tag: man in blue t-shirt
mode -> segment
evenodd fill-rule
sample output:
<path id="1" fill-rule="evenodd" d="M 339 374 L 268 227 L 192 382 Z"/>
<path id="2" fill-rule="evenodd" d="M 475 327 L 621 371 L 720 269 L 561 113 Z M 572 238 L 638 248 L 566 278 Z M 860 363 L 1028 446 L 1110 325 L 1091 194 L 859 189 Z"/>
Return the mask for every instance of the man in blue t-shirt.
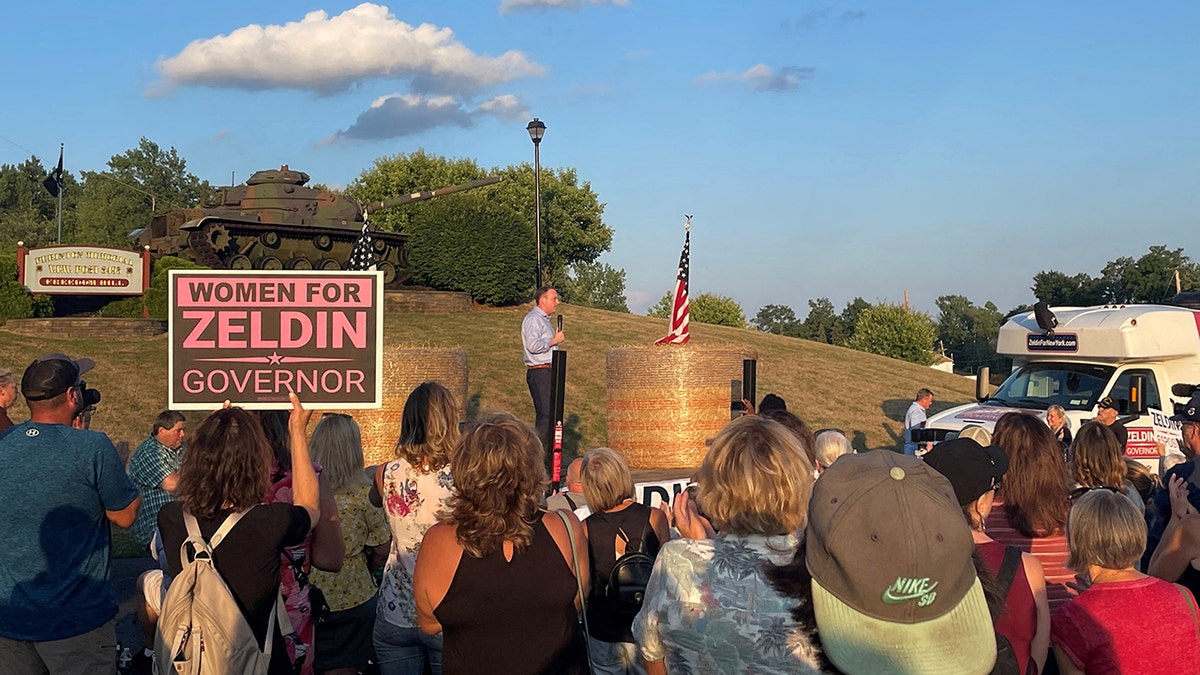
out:
<path id="1" fill-rule="evenodd" d="M 110 522 L 126 528 L 133 523 L 141 501 L 137 488 L 127 476 L 112 442 L 102 433 L 71 428 L 71 422 L 80 411 L 99 400 L 98 392 L 88 389 L 80 376 L 95 365 L 90 359 L 73 359 L 61 354 L 48 354 L 31 363 L 22 377 L 21 389 L 30 409 L 30 421 L 12 427 L 0 437 L 0 466 L 4 467 L 5 490 L 0 490 L 0 512 L 7 516 L 0 532 L 0 596 L 5 604 L 0 612 L 0 661 L 6 672 L 116 673 L 115 618 L 118 608 L 110 577 Z"/>

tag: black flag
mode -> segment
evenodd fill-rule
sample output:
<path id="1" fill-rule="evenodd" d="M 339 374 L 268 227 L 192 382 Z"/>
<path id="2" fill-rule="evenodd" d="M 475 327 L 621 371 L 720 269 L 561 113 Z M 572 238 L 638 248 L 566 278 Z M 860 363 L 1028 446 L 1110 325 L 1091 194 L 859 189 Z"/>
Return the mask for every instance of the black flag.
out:
<path id="1" fill-rule="evenodd" d="M 60 147 L 60 157 L 58 163 L 57 168 L 49 174 L 43 182 L 45 188 L 53 197 L 58 197 L 63 185 L 63 152 Z"/>

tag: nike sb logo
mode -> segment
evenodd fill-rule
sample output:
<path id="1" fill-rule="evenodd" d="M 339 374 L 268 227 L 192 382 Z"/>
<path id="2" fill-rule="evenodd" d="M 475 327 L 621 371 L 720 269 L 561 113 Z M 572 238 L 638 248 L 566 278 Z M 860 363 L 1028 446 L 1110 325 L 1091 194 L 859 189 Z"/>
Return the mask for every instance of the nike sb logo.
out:
<path id="1" fill-rule="evenodd" d="M 898 577 L 885 591 L 882 596 L 883 602 L 887 604 L 897 604 L 916 599 L 919 607 L 927 606 L 935 600 L 937 594 L 934 590 L 939 583 L 928 578 L 914 578 Z"/>

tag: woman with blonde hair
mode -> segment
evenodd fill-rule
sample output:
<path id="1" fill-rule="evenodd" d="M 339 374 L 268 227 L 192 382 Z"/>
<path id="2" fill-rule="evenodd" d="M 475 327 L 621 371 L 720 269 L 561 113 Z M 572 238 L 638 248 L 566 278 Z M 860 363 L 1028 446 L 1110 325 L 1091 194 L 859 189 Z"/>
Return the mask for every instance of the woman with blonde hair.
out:
<path id="1" fill-rule="evenodd" d="M 624 612 L 609 582 L 616 561 L 629 550 L 645 552 L 652 559 L 656 557 L 661 545 L 669 539 L 669 526 L 663 511 L 634 502 L 634 484 L 627 464 L 619 453 L 609 448 L 597 448 L 587 452 L 582 459 L 581 476 L 586 500 L 593 513 L 584 520 L 591 566 L 592 587 L 586 605 L 592 673 L 613 675 L 645 672 L 637 654 L 631 627 L 635 612 Z"/>
<path id="2" fill-rule="evenodd" d="M 375 479 L 392 536 L 392 541 L 381 584 L 374 638 L 378 664 L 383 675 L 421 675 L 427 661 L 434 675 L 441 673 L 442 648 L 440 635 L 426 635 L 419 629 L 416 600 L 413 591 L 413 575 L 422 538 L 446 506 L 453 486 L 449 463 L 450 453 L 459 439 L 459 414 L 456 402 L 450 391 L 437 382 L 424 382 L 411 392 L 404 406 L 394 459 L 378 468 Z"/>
<path id="3" fill-rule="evenodd" d="M 363 458 L 360 428 L 351 416 L 329 412 L 324 415 L 314 430 L 310 443 L 314 460 L 322 465 L 324 475 L 334 493 L 346 552 L 340 572 L 332 573 L 314 570 L 311 576 L 312 585 L 321 589 L 332 614 L 315 627 L 315 672 L 339 675 L 354 675 L 367 665 L 373 654 L 372 635 L 376 610 L 376 589 L 363 553 L 364 547 L 385 549 L 391 534 L 382 513 L 369 502 L 370 481 L 363 472 Z"/>
<path id="4" fill-rule="evenodd" d="M 691 504 L 685 491 L 676 497 L 676 524 L 686 538 L 666 542 L 658 553 L 642 607 L 632 626 L 648 673 L 697 672 L 820 673 L 819 650 L 815 637 L 795 624 L 790 613 L 795 600 L 782 594 L 767 579 L 767 567 L 788 565 L 799 546 L 798 532 L 805 528 L 814 479 L 812 465 L 798 437 L 778 422 L 759 416 L 743 416 L 727 424 L 714 439 L 698 473 L 697 504 Z M 699 538 L 712 533 L 697 514 L 697 505 L 711 520 L 711 525 L 720 534 L 711 539 Z"/>
<path id="5" fill-rule="evenodd" d="M 542 444 L 532 429 L 508 413 L 495 413 L 465 431 L 450 458 L 456 488 L 448 503 L 449 511 L 425 534 L 413 579 L 420 628 L 428 634 L 444 633 L 443 668 L 446 673 L 536 673 L 581 675 L 587 672 L 586 642 L 576 617 L 582 600 L 578 588 L 588 588 L 588 560 L 582 525 L 567 511 L 546 512 L 540 508 L 547 483 Z"/>
<path id="6" fill-rule="evenodd" d="M 993 540 L 1009 546 L 1015 546 L 1037 558 L 1043 565 L 1051 613 L 1074 595 L 1067 583 L 1074 583 L 1074 572 L 1066 565 L 1069 554 L 1064 529 L 1069 501 L 1068 472 L 1057 441 L 1048 427 L 1033 415 L 1014 412 L 1003 415 L 996 423 L 993 434 L 993 443 L 1005 451 L 1010 464 L 1003 483 L 997 491 L 993 509 L 984 522 L 986 531 Z"/>
<path id="7" fill-rule="evenodd" d="M 1105 489 L 1093 489 L 1073 501 L 1067 525 L 1071 567 L 1091 581 L 1089 587 L 1055 613 L 1050 636 L 1060 671 L 1067 675 L 1113 673 L 1193 673 L 1200 662 L 1200 623 L 1195 599 L 1187 589 L 1141 573 L 1133 568 L 1147 544 L 1147 531 L 1142 512 L 1120 493 Z"/>
<path id="8" fill-rule="evenodd" d="M 1134 487 L 1125 481 L 1128 470 L 1116 435 L 1105 425 L 1095 422 L 1089 422 L 1080 429 L 1073 442 L 1071 470 L 1075 485 L 1071 495 L 1076 496 L 1091 488 L 1108 487 L 1124 493 L 1139 509 L 1145 509 L 1145 503 Z"/>

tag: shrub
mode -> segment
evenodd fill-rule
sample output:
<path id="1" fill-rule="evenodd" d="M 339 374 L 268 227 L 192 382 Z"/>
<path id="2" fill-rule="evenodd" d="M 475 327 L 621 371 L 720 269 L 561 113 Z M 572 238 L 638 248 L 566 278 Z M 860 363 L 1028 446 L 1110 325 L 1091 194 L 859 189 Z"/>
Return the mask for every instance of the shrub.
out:
<path id="1" fill-rule="evenodd" d="M 532 229 L 522 224 L 522 219 L 508 207 L 476 194 L 462 194 L 450 199 L 430 201 L 409 226 L 410 261 L 416 282 L 440 290 L 468 292 L 475 301 L 495 306 L 512 305 L 527 301 L 532 297 L 535 281 L 535 238 Z"/>
<path id="2" fill-rule="evenodd" d="M 144 299 L 150 318 L 168 319 L 168 270 L 173 269 L 207 269 L 206 267 L 188 260 L 172 256 L 164 256 L 152 262 L 152 273 L 150 283 L 146 291 Z M 106 317 L 142 318 L 143 297 L 129 297 L 109 303 L 101 309 L 100 315 Z"/>
<path id="3" fill-rule="evenodd" d="M 909 312 L 900 306 L 886 303 L 872 306 L 862 312 L 858 319 L 854 333 L 846 345 L 851 348 L 923 365 L 931 365 L 933 357 L 933 345 L 936 334 L 935 324 L 929 316 L 922 312 Z"/>
<path id="4" fill-rule="evenodd" d="M 53 299 L 47 295 L 32 296 L 17 278 L 17 255 L 13 254 L 0 254 L 0 323 L 12 318 L 23 318 L 46 317 L 53 315 Z"/>
<path id="5" fill-rule="evenodd" d="M 741 328 L 747 328 L 745 316 L 741 307 L 733 298 L 707 293 L 689 297 L 689 322 L 704 323 Z M 669 317 L 673 301 L 672 292 L 668 292 L 653 306 L 647 312 L 648 316 L 663 318 Z"/>

